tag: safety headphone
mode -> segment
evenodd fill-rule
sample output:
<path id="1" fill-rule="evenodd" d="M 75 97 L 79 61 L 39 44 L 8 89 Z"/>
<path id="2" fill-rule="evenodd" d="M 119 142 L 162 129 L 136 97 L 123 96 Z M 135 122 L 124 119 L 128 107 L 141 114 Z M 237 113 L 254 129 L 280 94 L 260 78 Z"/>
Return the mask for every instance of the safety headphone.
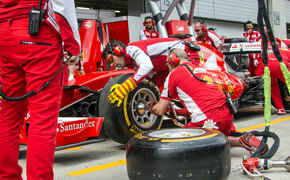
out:
<path id="1" fill-rule="evenodd" d="M 168 55 L 167 59 L 167 63 L 168 62 L 173 66 L 175 67 L 179 65 L 180 61 L 179 57 L 176 55 L 177 54 L 172 52 Z"/>
<path id="2" fill-rule="evenodd" d="M 146 19 L 151 19 L 152 20 L 152 24 L 154 27 L 155 23 L 155 20 L 150 16 L 146 16 L 148 17 L 145 17 L 143 22 L 143 26 L 146 26 L 146 21 L 145 23 Z"/>
<path id="3" fill-rule="evenodd" d="M 200 24 L 201 22 L 202 27 L 201 28 L 203 32 L 206 32 L 207 30 L 206 25 L 203 23 L 205 23 L 204 20 L 199 20 Z"/>
<path id="4" fill-rule="evenodd" d="M 111 42 L 110 41 L 109 48 L 110 46 L 109 51 L 113 54 L 119 56 L 123 56 L 125 52 L 123 47 L 120 45 L 114 40 Z"/>

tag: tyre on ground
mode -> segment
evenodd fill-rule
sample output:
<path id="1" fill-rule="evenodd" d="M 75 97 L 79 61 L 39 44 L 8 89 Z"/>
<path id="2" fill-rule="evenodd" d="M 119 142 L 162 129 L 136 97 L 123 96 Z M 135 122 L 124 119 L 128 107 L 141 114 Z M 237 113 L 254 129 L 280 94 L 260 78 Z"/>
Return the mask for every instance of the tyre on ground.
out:
<path id="1" fill-rule="evenodd" d="M 135 136 L 127 144 L 126 156 L 127 168 L 127 173 L 130 180 L 151 180 L 155 179 L 178 180 L 188 179 L 217 180 L 224 180 L 228 178 L 231 168 L 231 159 L 229 142 L 223 134 L 215 130 L 199 128 L 166 128 L 166 129 L 147 131 Z"/>

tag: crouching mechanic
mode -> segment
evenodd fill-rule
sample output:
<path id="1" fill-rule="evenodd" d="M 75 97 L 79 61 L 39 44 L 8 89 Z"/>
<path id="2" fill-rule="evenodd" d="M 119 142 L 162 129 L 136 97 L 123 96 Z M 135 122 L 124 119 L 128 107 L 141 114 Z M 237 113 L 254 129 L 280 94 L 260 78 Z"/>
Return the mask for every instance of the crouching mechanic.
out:
<path id="1" fill-rule="evenodd" d="M 107 62 L 113 66 L 120 68 L 128 67 L 137 71 L 122 84 L 118 84 L 114 85 L 111 89 L 111 93 L 108 98 L 108 101 L 113 104 L 118 101 L 118 106 L 120 106 L 123 100 L 129 93 L 131 91 L 137 87 L 137 84 L 141 82 L 147 76 L 159 87 L 164 84 L 166 78 L 169 72 L 165 65 L 167 56 L 169 52 L 168 48 L 180 48 L 186 51 L 195 63 L 199 64 L 199 57 L 198 53 L 194 50 L 189 48 L 188 44 L 184 42 L 174 38 L 162 38 L 158 39 L 152 39 L 134 42 L 126 46 L 122 43 L 118 41 L 113 41 L 109 43 L 104 50 L 102 55 L 107 61 Z"/>
<path id="2" fill-rule="evenodd" d="M 226 96 L 219 88 L 217 84 L 213 83 L 211 74 L 207 72 L 204 68 L 194 66 L 192 63 L 188 62 L 187 54 L 182 49 L 174 49 L 169 55 L 167 59 L 167 66 L 170 73 L 167 78 L 161 96 L 160 100 L 157 104 L 151 103 L 149 109 L 153 114 L 162 115 L 167 111 L 171 101 L 174 97 L 178 97 L 185 108 L 189 117 L 192 120 L 184 126 L 187 127 L 202 127 L 210 121 L 214 122 L 218 130 L 226 135 L 232 147 L 243 147 L 249 151 L 255 151 L 260 144 L 260 140 L 250 133 L 246 133 L 242 136 L 238 138 L 233 137 L 229 137 L 230 131 L 233 124 L 233 117 L 226 103 Z M 198 78 L 209 81 L 208 83 L 202 82 L 192 75 L 192 71 Z M 183 110 L 179 110 L 183 113 L 178 115 L 186 114 Z M 267 150 L 267 146 L 263 152 L 264 154 Z"/>
<path id="3" fill-rule="evenodd" d="M 21 101 L 10 101 L 2 98 L 0 112 L 0 180 L 21 180 L 22 168 L 18 165 L 19 149 L 19 136 L 23 127 L 24 119 L 29 109 L 30 113 L 30 117 L 27 141 L 26 175 L 28 180 L 54 180 L 53 166 L 60 101 L 60 97 L 62 92 L 62 83 L 61 73 L 56 74 L 62 67 L 61 63 L 62 59 L 63 51 L 75 56 L 69 60 L 68 64 L 74 64 L 78 54 L 80 53 L 80 47 L 74 1 L 70 0 L 0 0 L 0 63 L 2 91 L 6 96 L 13 97 L 19 97 L 31 91 L 38 91 L 39 93 Z M 53 76 L 56 76 L 45 89 L 39 91 Z M 42 9 L 41 17 L 38 9 Z M 33 20 L 29 24 L 29 16 Z M 36 30 L 39 24 L 39 31 Z"/>

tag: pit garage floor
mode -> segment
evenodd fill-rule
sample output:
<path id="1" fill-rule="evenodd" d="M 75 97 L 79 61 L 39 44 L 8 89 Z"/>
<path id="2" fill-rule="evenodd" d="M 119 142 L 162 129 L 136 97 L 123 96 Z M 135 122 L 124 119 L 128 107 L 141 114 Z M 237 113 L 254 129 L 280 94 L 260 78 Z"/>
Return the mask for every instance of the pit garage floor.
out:
<path id="1" fill-rule="evenodd" d="M 106 140 L 106 141 L 65 150 L 57 151 L 56 150 L 54 168 L 55 176 L 55 180 L 115 180 L 128 180 L 126 168 L 126 146 L 117 143 L 109 139 Z M 288 114 L 279 116 L 275 114 L 272 114 L 272 123 L 270 130 L 276 133 L 280 138 L 280 147 L 278 151 L 272 159 L 273 160 L 283 160 L 290 155 L 290 111 Z M 260 131 L 264 130 L 264 120 L 262 107 L 256 108 L 237 113 L 234 123 L 238 131 L 247 131 L 256 130 Z M 240 164 L 244 155 L 250 155 L 247 151 L 241 148 L 232 148 L 231 151 L 231 167 L 231 173 L 228 179 L 231 180 L 244 180 L 251 179 L 243 173 Z M 290 173 L 284 168 L 271 168 L 271 169 L 263 172 L 265 176 L 273 180 L 290 180 Z M 21 148 L 19 161 L 24 170 L 23 178 L 26 179 L 25 175 L 26 165 L 26 147 L 22 146 Z"/>

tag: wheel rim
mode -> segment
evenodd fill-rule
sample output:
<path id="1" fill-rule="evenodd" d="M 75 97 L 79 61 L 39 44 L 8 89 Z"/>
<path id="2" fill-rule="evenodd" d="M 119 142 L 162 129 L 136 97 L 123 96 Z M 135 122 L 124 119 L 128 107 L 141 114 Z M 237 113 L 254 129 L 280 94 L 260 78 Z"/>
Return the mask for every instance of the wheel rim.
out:
<path id="1" fill-rule="evenodd" d="M 157 101 L 157 99 L 153 92 L 150 90 L 146 88 L 142 88 L 135 92 L 135 93 L 132 99 L 131 108 L 132 116 L 135 123 L 140 127 L 144 129 L 147 129 L 153 126 L 155 123 L 158 117 L 158 116 L 153 114 L 149 112 L 148 108 L 153 100 L 156 101 Z"/>
<path id="2" fill-rule="evenodd" d="M 159 138 L 170 139 L 175 138 L 192 137 L 201 136 L 207 133 L 206 132 L 206 131 L 202 129 L 197 129 L 186 128 L 182 129 L 177 129 L 171 130 L 173 129 L 167 129 L 155 131 L 148 134 L 150 137 L 157 138 Z"/>

